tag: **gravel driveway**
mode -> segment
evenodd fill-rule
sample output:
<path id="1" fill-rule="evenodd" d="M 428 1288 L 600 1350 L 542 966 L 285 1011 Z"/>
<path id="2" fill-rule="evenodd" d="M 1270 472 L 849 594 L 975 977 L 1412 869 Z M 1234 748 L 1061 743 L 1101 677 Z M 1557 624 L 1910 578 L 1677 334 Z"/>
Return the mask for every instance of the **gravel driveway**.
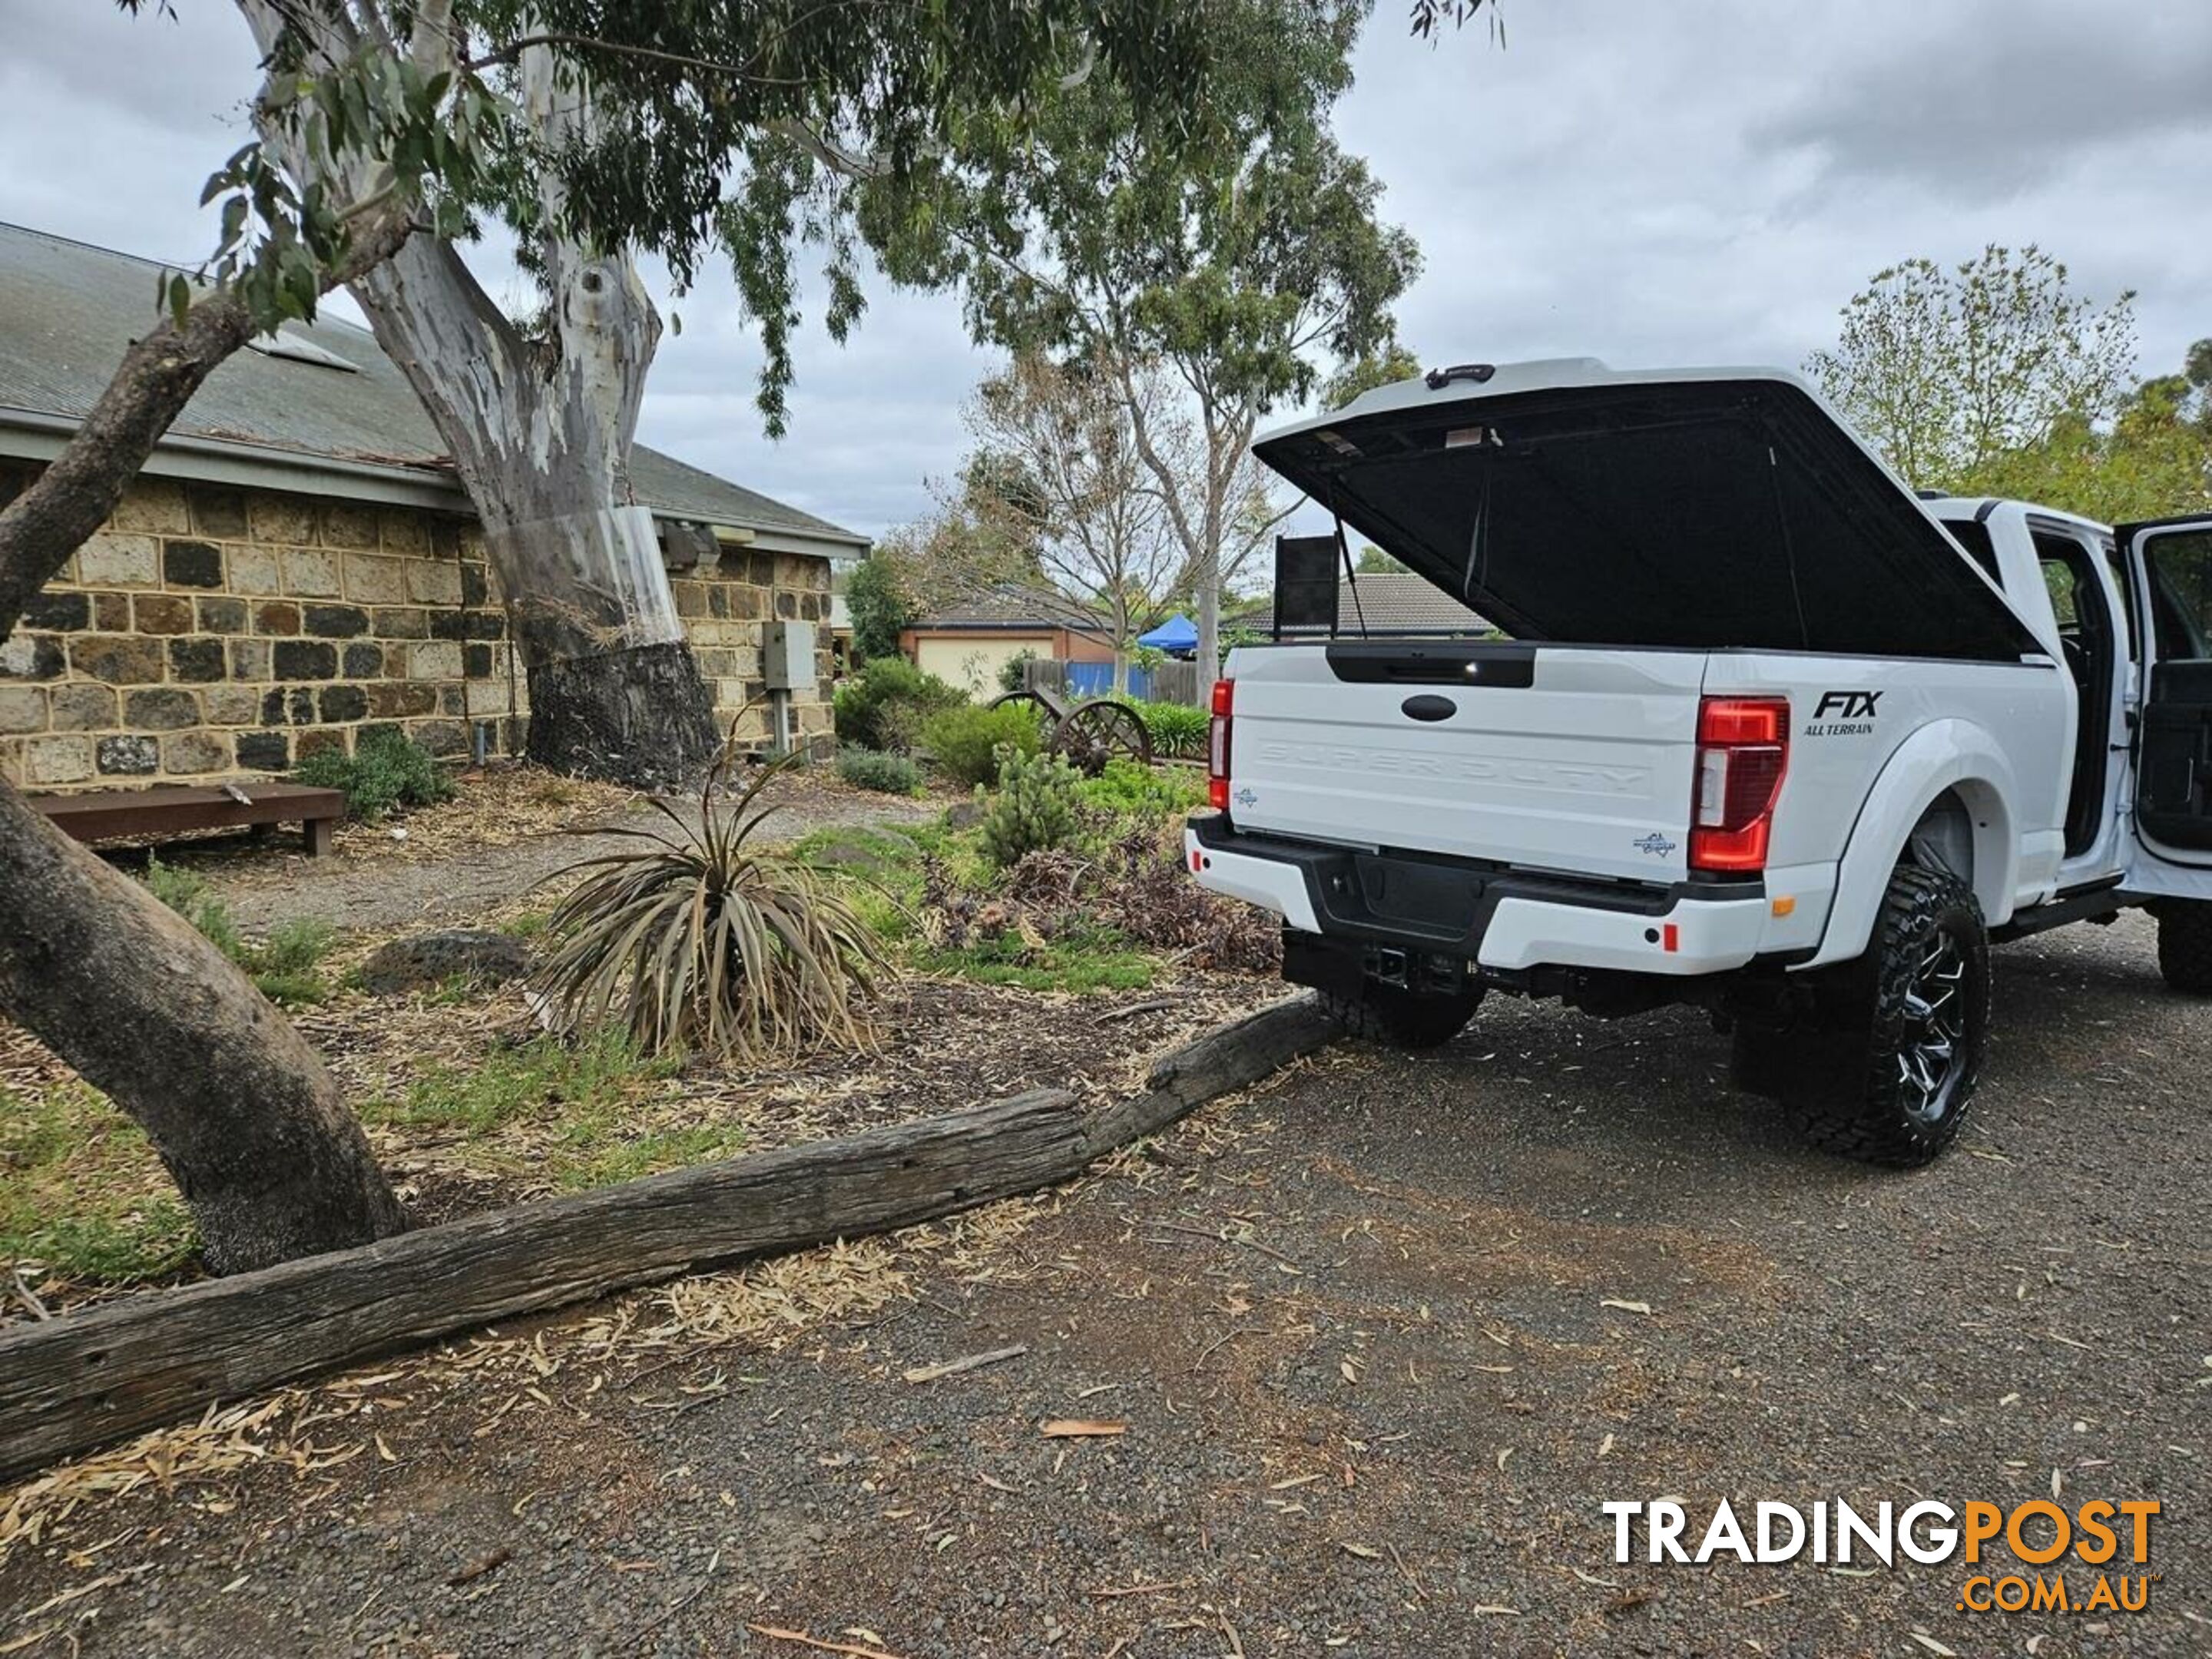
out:
<path id="1" fill-rule="evenodd" d="M 557 1391 L 483 1433 L 482 1402 L 396 1414 L 384 1427 L 394 1460 L 241 1481 L 219 1515 L 180 1501 L 95 1565 L 145 1569 L 68 1606 L 68 1632 L 88 1654 L 822 1653 L 757 1627 L 898 1656 L 1629 1654 L 2172 1654 L 2205 1651 L 2212 1579 L 2212 1341 L 2205 1322 L 2212 1009 L 2163 993 L 2140 918 L 2109 930 L 2075 928 L 1999 953 L 1996 1050 L 1974 1121 L 1948 1160 L 1920 1175 L 1880 1174 L 1803 1154 L 1765 1109 L 1722 1087 L 1726 1044 L 1685 1011 L 1602 1025 L 1542 1006 L 1494 1000 L 1455 1045 L 1416 1060 L 1341 1048 L 1252 1098 L 1218 1104 L 1038 1222 L 992 1273 L 940 1273 L 886 1317 L 813 1331 L 781 1353 L 721 1353 L 657 1378 L 655 1402 Z M 1680 1494 L 1699 1517 L 1716 1498 L 2019 1500 L 2051 1494 L 2055 1474 L 2069 1497 L 2161 1499 L 2147 1613 L 1974 1618 L 1954 1609 L 1964 1567 L 1615 1566 L 1601 1500 Z M 49 1552 L 0 1570 L 0 1606 L 27 1607 L 93 1577 Z M 1022 1356 L 917 1385 L 906 1369 L 1019 1344 Z M 1048 1438 L 1040 1424 L 1072 1418 L 1125 1423 L 1121 1435 Z"/>

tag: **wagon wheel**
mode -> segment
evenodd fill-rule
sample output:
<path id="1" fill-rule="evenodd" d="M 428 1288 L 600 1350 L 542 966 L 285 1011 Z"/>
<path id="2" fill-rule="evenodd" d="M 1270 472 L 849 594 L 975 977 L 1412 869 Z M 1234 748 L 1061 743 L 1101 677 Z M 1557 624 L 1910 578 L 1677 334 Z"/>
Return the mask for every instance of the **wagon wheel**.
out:
<path id="1" fill-rule="evenodd" d="M 1096 699 L 1079 704 L 1060 720 L 1052 734 L 1050 747 L 1089 775 L 1099 775 L 1114 756 L 1126 756 L 1149 768 L 1152 761 L 1152 745 L 1142 720 L 1130 705 L 1108 699 Z"/>
<path id="2" fill-rule="evenodd" d="M 1012 705 L 1028 705 L 1042 721 L 1049 720 L 1056 723 L 1065 719 L 1068 712 L 1067 706 L 1048 692 L 1040 689 L 1030 688 L 1005 693 L 993 699 L 985 706 L 992 708 Z"/>

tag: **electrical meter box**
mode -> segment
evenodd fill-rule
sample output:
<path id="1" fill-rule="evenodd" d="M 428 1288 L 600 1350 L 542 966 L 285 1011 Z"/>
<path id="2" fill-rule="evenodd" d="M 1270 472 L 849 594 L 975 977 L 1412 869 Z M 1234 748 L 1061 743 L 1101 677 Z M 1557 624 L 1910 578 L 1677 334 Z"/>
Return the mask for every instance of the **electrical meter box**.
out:
<path id="1" fill-rule="evenodd" d="M 811 693 L 817 687 L 816 624 L 806 621 L 774 620 L 766 624 L 763 653 L 763 678 L 767 690 Z"/>

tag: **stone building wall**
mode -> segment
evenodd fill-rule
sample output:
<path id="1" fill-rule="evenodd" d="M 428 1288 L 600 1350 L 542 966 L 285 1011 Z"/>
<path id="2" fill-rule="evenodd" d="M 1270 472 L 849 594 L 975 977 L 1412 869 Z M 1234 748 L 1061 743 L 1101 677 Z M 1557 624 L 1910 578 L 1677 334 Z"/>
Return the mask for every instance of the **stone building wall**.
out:
<path id="1" fill-rule="evenodd" d="M 816 630 L 816 691 L 794 702 L 793 734 L 819 758 L 834 751 L 830 615 L 831 569 L 826 558 L 725 546 L 719 558 L 672 574 L 672 592 L 702 673 L 714 690 L 717 710 L 726 730 L 733 721 L 739 742 L 766 747 L 773 735 L 773 713 L 762 675 L 764 624 L 769 619 L 810 622 Z"/>
<path id="2" fill-rule="evenodd" d="M 468 754 L 472 722 L 491 721 L 493 752 L 520 752 L 528 717 L 525 678 L 510 659 L 504 613 L 472 520 L 462 515 L 270 491 L 234 489 L 143 477 L 132 484 L 107 525 L 76 553 L 0 648 L 0 777 L 23 788 L 57 790 L 271 775 L 317 751 L 349 750 L 363 733 L 396 727 L 443 757 Z M 758 696 L 740 734 L 758 740 L 768 730 L 760 675 L 761 617 L 827 615 L 827 560 L 731 550 L 677 583 L 678 602 L 727 720 Z M 824 747 L 830 726 L 826 665 L 819 692 L 796 709 L 798 730 Z M 0 461 L 0 501 L 27 481 L 27 470 Z"/>

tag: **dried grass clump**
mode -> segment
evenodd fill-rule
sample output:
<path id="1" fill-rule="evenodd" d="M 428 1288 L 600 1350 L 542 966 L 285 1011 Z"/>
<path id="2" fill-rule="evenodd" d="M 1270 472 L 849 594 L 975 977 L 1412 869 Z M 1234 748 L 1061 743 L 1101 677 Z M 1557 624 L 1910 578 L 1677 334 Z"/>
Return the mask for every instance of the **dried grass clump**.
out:
<path id="1" fill-rule="evenodd" d="M 872 933 L 855 910 L 787 854 L 747 844 L 772 809 L 754 810 L 758 796 L 790 762 L 771 765 L 732 800 L 721 790 L 735 757 L 726 749 L 701 790 L 696 823 L 654 799 L 668 827 L 610 830 L 651 843 L 641 849 L 586 860 L 552 877 L 585 876 L 555 909 L 550 928 L 562 940 L 534 978 L 558 1030 L 571 1034 L 611 1024 L 625 1031 L 641 1053 L 659 1054 L 677 1047 L 725 1056 L 763 1057 L 826 1046 L 865 1047 L 872 1037 L 863 1012 L 887 963 Z"/>

